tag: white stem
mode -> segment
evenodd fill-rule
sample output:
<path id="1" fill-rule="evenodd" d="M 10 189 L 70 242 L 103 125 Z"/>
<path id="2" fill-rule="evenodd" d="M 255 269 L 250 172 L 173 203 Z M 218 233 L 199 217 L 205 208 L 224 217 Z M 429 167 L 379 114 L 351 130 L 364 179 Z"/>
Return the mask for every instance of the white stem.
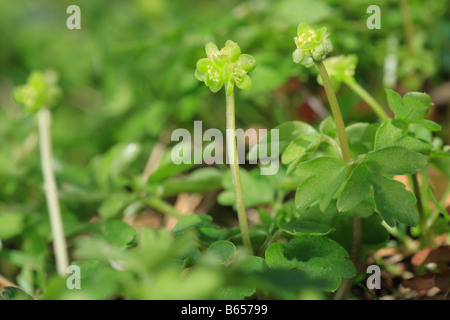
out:
<path id="1" fill-rule="evenodd" d="M 67 275 L 68 257 L 66 243 L 63 226 L 58 197 L 58 192 L 52 165 L 52 153 L 51 134 L 50 130 L 51 124 L 51 113 L 47 108 L 43 108 L 37 114 L 38 118 L 39 136 L 40 145 L 41 165 L 44 181 L 44 187 L 52 232 L 53 240 L 53 244 L 58 274 L 63 277 Z"/>

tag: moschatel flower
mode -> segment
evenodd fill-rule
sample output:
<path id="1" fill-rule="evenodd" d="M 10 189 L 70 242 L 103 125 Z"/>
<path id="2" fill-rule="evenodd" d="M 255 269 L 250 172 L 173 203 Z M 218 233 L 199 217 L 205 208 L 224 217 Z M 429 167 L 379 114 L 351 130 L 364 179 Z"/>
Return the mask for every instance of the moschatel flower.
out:
<path id="1" fill-rule="evenodd" d="M 256 65 L 255 58 L 247 54 L 241 54 L 241 50 L 237 43 L 228 40 L 223 48 L 219 50 L 216 44 L 210 42 L 206 44 L 205 49 L 207 57 L 199 60 L 196 65 L 195 75 L 197 79 L 203 82 L 209 87 L 212 92 L 218 92 L 225 84 L 228 96 L 233 92 L 234 85 L 241 89 L 246 90 L 251 88 L 251 81 L 248 73 L 255 69 Z"/>
<path id="2" fill-rule="evenodd" d="M 47 70 L 45 71 L 33 71 L 29 76 L 26 84 L 19 86 L 14 90 L 13 95 L 14 100 L 19 104 L 25 106 L 25 113 L 34 113 L 45 107 L 51 108 L 55 106 L 61 95 L 61 90 L 58 85 L 58 75 L 55 71 Z"/>
<path id="3" fill-rule="evenodd" d="M 355 76 L 355 71 L 358 60 L 357 55 L 343 55 L 330 57 L 324 60 L 323 62 L 326 68 L 332 83 L 335 90 L 338 90 L 342 82 L 346 82 L 347 83 L 355 81 L 354 74 Z M 317 80 L 319 84 L 324 85 L 319 74 Z"/>
<path id="4" fill-rule="evenodd" d="M 332 52 L 333 48 L 330 38 L 328 40 L 329 33 L 327 33 L 325 27 L 315 30 L 305 23 L 301 23 L 298 27 L 297 32 L 298 36 L 294 38 L 295 43 L 297 47 L 293 54 L 293 59 L 295 63 L 300 63 L 308 68 L 312 67 L 316 62 L 324 60 L 328 54 Z"/>

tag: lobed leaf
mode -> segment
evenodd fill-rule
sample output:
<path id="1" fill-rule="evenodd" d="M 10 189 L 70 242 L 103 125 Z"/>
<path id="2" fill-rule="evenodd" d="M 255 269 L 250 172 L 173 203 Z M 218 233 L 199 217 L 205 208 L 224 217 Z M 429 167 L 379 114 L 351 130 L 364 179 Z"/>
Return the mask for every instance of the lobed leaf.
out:
<path id="1" fill-rule="evenodd" d="M 321 157 L 300 164 L 295 171 L 302 181 L 296 191 L 295 202 L 300 211 L 301 211 L 314 204 L 320 203 L 320 209 L 324 212 L 333 197 L 340 188 L 345 180 L 346 171 L 346 167 L 344 163 L 336 158 L 332 157 Z"/>
<path id="2" fill-rule="evenodd" d="M 364 162 L 368 163 L 382 173 L 394 175 L 411 174 L 417 173 L 427 167 L 427 157 L 426 157 L 419 153 L 403 147 L 393 146 L 394 147 L 389 147 L 378 149 L 368 153 L 364 158 Z"/>
<path id="3" fill-rule="evenodd" d="M 342 278 L 352 278 L 356 273 L 355 267 L 348 258 L 349 256 L 346 250 L 333 240 L 323 236 L 302 236 L 293 238 L 288 244 L 274 243 L 267 249 L 265 254 L 267 263 L 271 269 L 277 269 L 286 270 L 297 269 L 303 271 L 312 279 L 328 280 L 329 284 L 322 289 L 329 291 L 334 291 L 339 287 Z"/>
<path id="4" fill-rule="evenodd" d="M 337 205 L 338 210 L 343 212 L 351 210 L 361 202 L 362 202 L 370 190 L 370 184 L 367 178 L 368 170 L 367 165 L 363 162 L 355 168 L 346 182 L 342 191 L 339 196 L 338 200 Z"/>

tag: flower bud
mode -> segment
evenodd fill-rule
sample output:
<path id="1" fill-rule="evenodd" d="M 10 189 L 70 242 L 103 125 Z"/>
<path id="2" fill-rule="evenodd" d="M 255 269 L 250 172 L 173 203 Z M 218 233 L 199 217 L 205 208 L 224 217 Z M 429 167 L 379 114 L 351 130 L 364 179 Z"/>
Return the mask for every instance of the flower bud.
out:
<path id="1" fill-rule="evenodd" d="M 315 30 L 306 24 L 302 22 L 298 27 L 297 34 L 298 32 L 298 36 L 293 39 L 297 47 L 293 54 L 293 59 L 295 63 L 300 63 L 306 67 L 312 67 L 316 62 L 324 60 L 326 57 L 333 49 L 331 42 L 328 38 L 329 35 L 326 31 L 325 27 Z"/>

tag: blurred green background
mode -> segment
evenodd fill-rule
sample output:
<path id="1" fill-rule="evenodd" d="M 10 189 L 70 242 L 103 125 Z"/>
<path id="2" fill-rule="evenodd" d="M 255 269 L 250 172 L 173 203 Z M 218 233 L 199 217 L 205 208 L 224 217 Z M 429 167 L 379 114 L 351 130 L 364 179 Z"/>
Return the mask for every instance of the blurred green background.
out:
<path id="1" fill-rule="evenodd" d="M 254 55 L 259 65 L 251 75 L 253 89 L 237 94 L 237 127 L 272 128 L 281 122 L 298 119 L 316 124 L 323 117 L 326 104 L 322 89 L 317 85 L 315 70 L 302 68 L 292 62 L 296 29 L 300 22 L 306 22 L 315 27 L 326 26 L 335 47 L 334 54 L 356 54 L 359 58 L 356 79 L 384 105 L 384 66 L 389 53 L 397 62 L 394 72 L 393 88 L 402 93 L 413 90 L 429 92 L 436 104 L 430 116 L 444 126 L 443 137 L 449 144 L 450 18 L 450 2 L 446 0 L 421 1 L 417 0 L 404 1 L 384 0 L 376 1 L 381 9 L 381 30 L 370 30 L 366 28 L 367 8 L 374 0 L 281 0 L 217 1 L 157 0 L 80 0 L 74 1 L 34 0 L 1 0 L 0 5 L 0 237 L 6 250 L 0 251 L 0 267 L 4 274 L 17 274 L 17 267 L 30 266 L 37 270 L 49 257 L 40 255 L 50 234 L 42 186 L 35 118 L 24 114 L 10 97 L 14 86 L 24 83 L 28 74 L 35 69 L 55 69 L 59 74 L 64 97 L 53 111 L 53 137 L 56 173 L 61 192 L 62 207 L 68 235 L 75 234 L 86 227 L 86 223 L 97 214 L 98 206 L 109 192 L 117 192 L 108 183 L 112 180 L 123 188 L 129 185 L 121 181 L 140 175 L 155 144 L 176 128 L 192 128 L 194 120 L 202 120 L 204 130 L 209 127 L 225 129 L 224 92 L 214 95 L 194 77 L 195 62 L 204 55 L 204 44 L 210 40 L 222 47 L 228 38 L 239 43 L 243 52 Z M 342 88 L 338 94 L 346 122 L 377 120 L 369 109 L 349 88 Z M 67 7 L 76 3 L 81 9 L 81 30 L 66 29 Z M 19 283 L 30 289 L 29 273 L 22 271 Z M 126 147 L 135 142 L 137 147 L 130 155 Z M 125 154 L 120 160 L 115 160 L 118 154 Z M 24 232 L 28 238 L 16 238 Z"/>

